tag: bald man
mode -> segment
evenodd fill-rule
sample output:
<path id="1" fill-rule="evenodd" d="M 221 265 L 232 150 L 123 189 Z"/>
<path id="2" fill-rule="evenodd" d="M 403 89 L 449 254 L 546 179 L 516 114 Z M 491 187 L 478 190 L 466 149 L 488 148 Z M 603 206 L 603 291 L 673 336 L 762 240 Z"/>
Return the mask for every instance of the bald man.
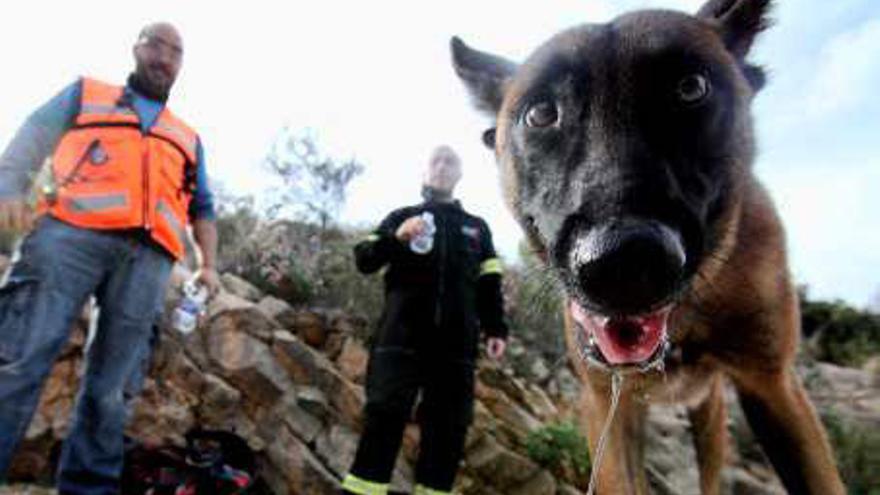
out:
<path id="1" fill-rule="evenodd" d="M 497 359 L 503 355 L 508 331 L 503 315 L 501 287 L 501 264 L 495 253 L 488 225 L 480 218 L 467 213 L 453 196 L 454 189 L 462 175 L 461 160 L 449 146 L 439 146 L 431 154 L 425 174 L 422 193 L 425 202 L 396 210 L 387 216 L 370 236 L 355 247 L 355 258 L 359 271 L 372 274 L 385 266 L 385 308 L 373 339 L 367 375 L 364 429 L 351 470 L 343 481 L 343 493 L 363 495 L 383 494 L 387 492 L 404 428 L 419 392 L 421 396 L 418 416 L 421 429 L 419 457 L 416 465 L 414 495 L 439 495 L 451 493 L 473 411 L 475 361 L 481 333 L 487 338 L 487 350 L 490 357 Z M 433 243 L 419 238 L 426 234 L 432 235 Z"/>
<path id="2" fill-rule="evenodd" d="M 88 298 L 94 294 L 100 308 L 100 319 L 86 352 L 84 374 L 69 431 L 63 447 L 57 478 L 61 494 L 118 494 L 123 457 L 123 431 L 126 414 L 122 391 L 139 387 L 130 383 L 148 354 L 151 329 L 160 311 L 172 263 L 183 258 L 190 225 L 200 256 L 199 280 L 214 292 L 220 286 L 214 266 L 217 240 L 212 197 L 208 188 L 202 148 L 198 135 L 165 105 L 182 64 L 183 42 L 176 29 L 165 22 L 144 27 L 133 46 L 135 69 L 122 87 L 85 77 L 73 83 L 31 115 L 0 158 L 0 229 L 26 234 L 0 287 L 0 484 L 33 414 L 47 373 L 68 338 L 70 326 Z M 32 195 L 33 177 L 39 173 L 49 179 Z"/>

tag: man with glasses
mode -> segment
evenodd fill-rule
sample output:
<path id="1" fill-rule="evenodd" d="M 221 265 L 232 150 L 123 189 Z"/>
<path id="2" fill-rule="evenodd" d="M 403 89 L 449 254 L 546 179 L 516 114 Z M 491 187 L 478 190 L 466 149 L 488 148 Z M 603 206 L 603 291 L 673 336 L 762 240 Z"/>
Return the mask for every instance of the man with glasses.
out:
<path id="1" fill-rule="evenodd" d="M 67 439 L 63 447 L 57 475 L 60 494 L 118 494 L 123 457 L 123 430 L 127 416 L 123 393 L 149 353 L 149 341 L 173 263 L 184 257 L 189 225 L 200 251 L 198 279 L 213 292 L 220 287 L 214 266 L 217 240 L 212 197 L 208 187 L 199 135 L 164 106 L 182 64 L 182 40 L 174 26 L 160 22 L 143 28 L 133 49 L 136 65 L 125 86 L 116 86 L 86 77 L 76 81 L 31 115 L 0 158 L 0 230 L 27 232 L 0 287 L 0 484 L 33 415 L 45 377 L 67 339 L 73 321 L 91 294 L 98 300 L 100 315 L 96 330 L 86 350 L 84 373 Z M 35 210 L 28 199 L 36 174 L 43 167 L 49 179 L 37 189 Z"/>

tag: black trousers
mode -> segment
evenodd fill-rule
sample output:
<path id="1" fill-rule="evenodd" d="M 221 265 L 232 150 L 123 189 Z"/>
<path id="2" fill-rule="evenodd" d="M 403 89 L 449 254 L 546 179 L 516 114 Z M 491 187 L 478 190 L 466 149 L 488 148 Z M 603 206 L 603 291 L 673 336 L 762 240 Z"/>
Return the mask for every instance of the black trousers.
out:
<path id="1" fill-rule="evenodd" d="M 417 396 L 422 392 L 417 416 L 420 427 L 420 447 L 415 473 L 415 482 L 435 490 L 451 491 L 459 463 L 462 457 L 467 430 L 473 417 L 474 385 L 474 363 L 469 360 L 445 358 L 434 355 L 428 350 L 417 351 L 400 348 L 376 347 L 371 353 L 367 372 L 365 416 L 365 424 L 351 472 L 354 476 L 376 483 L 390 482 L 405 426 L 411 415 Z"/>

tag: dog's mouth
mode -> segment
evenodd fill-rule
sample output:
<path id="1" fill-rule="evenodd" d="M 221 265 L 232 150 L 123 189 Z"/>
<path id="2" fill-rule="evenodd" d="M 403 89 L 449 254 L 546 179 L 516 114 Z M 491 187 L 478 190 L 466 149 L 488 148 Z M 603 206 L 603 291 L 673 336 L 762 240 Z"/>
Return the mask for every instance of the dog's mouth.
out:
<path id="1" fill-rule="evenodd" d="M 606 316 L 585 308 L 574 300 L 569 301 L 569 310 L 575 323 L 576 342 L 581 358 L 598 367 L 612 369 L 631 369 L 646 371 L 661 367 L 668 348 L 668 320 L 674 305 L 670 304 L 659 309 L 638 315 Z"/>

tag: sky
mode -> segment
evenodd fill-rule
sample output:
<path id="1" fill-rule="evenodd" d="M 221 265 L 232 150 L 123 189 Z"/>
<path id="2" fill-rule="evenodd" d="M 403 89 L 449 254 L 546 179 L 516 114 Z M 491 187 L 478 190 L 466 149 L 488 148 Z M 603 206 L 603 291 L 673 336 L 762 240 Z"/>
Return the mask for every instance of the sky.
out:
<path id="1" fill-rule="evenodd" d="M 210 175 L 232 193 L 255 193 L 270 184 L 261 162 L 283 127 L 314 130 L 323 147 L 335 156 L 357 158 L 367 169 L 354 181 L 342 220 L 349 224 L 371 226 L 394 208 L 419 201 L 419 184 L 430 149 L 443 142 L 456 148 L 464 160 L 465 176 L 457 191 L 465 207 L 490 222 L 498 249 L 509 260 L 515 259 L 521 233 L 502 203 L 493 156 L 478 140 L 488 121 L 473 110 L 449 63 L 448 41 L 457 34 L 472 46 L 519 61 L 555 32 L 584 22 L 604 22 L 627 10 L 652 6 L 695 12 L 701 0 L 547 0 L 528 2 L 447 0 L 442 2 L 334 1 L 236 2 L 155 0 L 148 2 L 81 0 L 76 2 L 33 0 L 19 3 L 0 17 L 0 53 L 5 67 L 0 98 L 0 146 L 5 146 L 31 111 L 81 74 L 122 83 L 132 66 L 131 46 L 141 26 L 151 21 L 166 20 L 179 26 L 185 41 L 184 66 L 169 105 L 199 131 L 205 146 Z M 774 10 L 775 25 L 760 38 L 750 58 L 766 67 L 771 79 L 754 103 L 759 151 L 755 172 L 773 196 L 787 229 L 791 268 L 797 283 L 808 285 L 813 298 L 842 299 L 859 306 L 880 302 L 880 101 L 874 94 L 880 86 L 880 2 L 873 0 L 782 0 Z"/>

